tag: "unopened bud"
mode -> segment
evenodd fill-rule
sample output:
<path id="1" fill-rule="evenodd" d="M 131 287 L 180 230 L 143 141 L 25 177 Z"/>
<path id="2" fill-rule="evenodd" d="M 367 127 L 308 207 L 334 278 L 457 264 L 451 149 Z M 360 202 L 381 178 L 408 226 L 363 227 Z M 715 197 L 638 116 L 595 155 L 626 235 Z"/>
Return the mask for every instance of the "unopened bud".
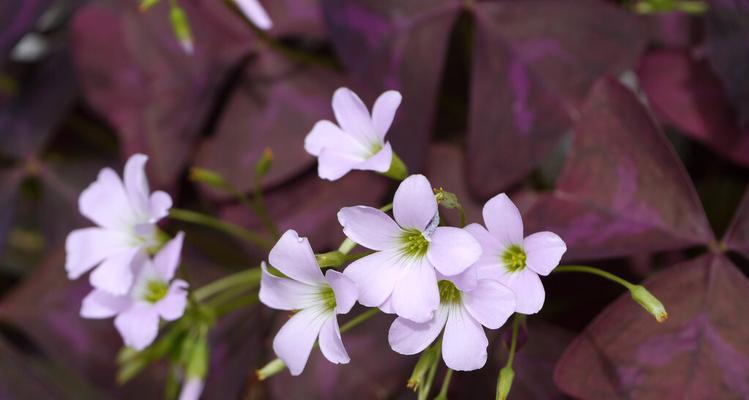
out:
<path id="1" fill-rule="evenodd" d="M 435 198 L 439 204 L 446 208 L 451 209 L 460 208 L 461 206 L 458 200 L 458 197 L 453 193 L 445 191 L 442 187 L 434 189 Z"/>
<path id="2" fill-rule="evenodd" d="M 273 160 L 274 156 L 271 148 L 265 148 L 260 158 L 256 164 L 255 169 L 256 177 L 260 178 L 266 175 L 269 171 L 272 165 Z"/>
<path id="3" fill-rule="evenodd" d="M 634 285 L 630 290 L 632 298 L 636 301 L 646 310 L 655 317 L 658 322 L 662 322 L 666 320 L 668 316 L 665 308 L 662 303 L 643 286 L 641 285 Z"/>
<path id="4" fill-rule="evenodd" d="M 496 391 L 496 400 L 506 400 L 509 394 L 514 378 L 514 370 L 509 365 L 502 368 L 500 372 L 499 378 Z"/>
<path id="5" fill-rule="evenodd" d="M 321 268 L 332 267 L 338 267 L 344 264 L 345 259 L 345 255 L 339 251 L 334 251 L 315 255 L 318 263 Z"/>
<path id="6" fill-rule="evenodd" d="M 256 376 L 259 381 L 262 381 L 266 379 L 283 371 L 286 367 L 285 363 L 279 358 L 278 358 L 270 362 L 260 369 L 256 371 Z"/>
<path id="7" fill-rule="evenodd" d="M 140 5 L 139 3 L 138 9 L 140 12 L 144 12 L 148 11 L 148 10 L 159 2 L 159 0 L 141 0 Z"/>
<path id="8" fill-rule="evenodd" d="M 182 8 L 175 4 L 172 4 L 170 12 L 170 18 L 174 34 L 185 52 L 192 55 L 194 49 L 193 40 L 189 21 L 186 14 Z"/>
<path id="9" fill-rule="evenodd" d="M 221 175 L 216 172 L 206 169 L 198 167 L 194 167 L 190 169 L 189 178 L 192 181 L 206 184 L 217 189 L 222 189 L 226 187 L 226 181 Z"/>

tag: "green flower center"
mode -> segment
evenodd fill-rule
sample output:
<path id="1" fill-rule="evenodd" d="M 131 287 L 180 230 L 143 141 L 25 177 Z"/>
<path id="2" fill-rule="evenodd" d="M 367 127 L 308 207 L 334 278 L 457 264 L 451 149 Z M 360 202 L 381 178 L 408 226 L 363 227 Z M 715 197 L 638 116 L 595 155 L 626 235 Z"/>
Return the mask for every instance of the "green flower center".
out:
<path id="1" fill-rule="evenodd" d="M 401 249 L 404 255 L 411 257 L 423 257 L 426 253 L 428 249 L 429 243 L 420 230 L 410 229 L 404 232 L 401 238 L 402 244 L 403 244 Z"/>
<path id="2" fill-rule="evenodd" d="M 336 308 L 337 302 L 336 304 L 335 294 L 332 288 L 328 286 L 325 287 L 320 290 L 320 297 L 323 304 L 326 310 L 333 310 Z"/>
<path id="3" fill-rule="evenodd" d="M 511 245 L 506 249 L 502 255 L 502 260 L 508 271 L 513 272 L 520 271 L 526 267 L 526 255 L 524 251 L 520 246 L 516 245 Z"/>
<path id="4" fill-rule="evenodd" d="M 143 300 L 153 304 L 159 301 L 164 298 L 168 294 L 169 286 L 166 282 L 157 280 L 152 280 L 147 283 L 145 293 L 143 296 Z"/>
<path id="5" fill-rule="evenodd" d="M 460 290 L 451 282 L 446 280 L 442 280 L 438 282 L 438 286 L 440 297 L 440 303 L 449 305 L 452 304 L 459 304 L 462 298 Z"/>

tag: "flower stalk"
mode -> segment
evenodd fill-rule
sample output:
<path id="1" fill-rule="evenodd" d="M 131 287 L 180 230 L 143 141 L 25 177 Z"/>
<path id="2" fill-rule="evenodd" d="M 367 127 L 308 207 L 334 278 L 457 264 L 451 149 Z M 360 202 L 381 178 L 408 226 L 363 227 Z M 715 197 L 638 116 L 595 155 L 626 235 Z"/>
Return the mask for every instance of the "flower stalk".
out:
<path id="1" fill-rule="evenodd" d="M 524 317 L 522 314 L 516 314 L 513 320 L 511 345 L 509 351 L 508 359 L 504 367 L 500 371 L 498 378 L 496 393 L 496 400 L 503 400 L 507 399 L 511 388 L 515 373 L 512 367 L 514 362 L 514 358 L 517 348 L 517 342 L 520 324 Z"/>

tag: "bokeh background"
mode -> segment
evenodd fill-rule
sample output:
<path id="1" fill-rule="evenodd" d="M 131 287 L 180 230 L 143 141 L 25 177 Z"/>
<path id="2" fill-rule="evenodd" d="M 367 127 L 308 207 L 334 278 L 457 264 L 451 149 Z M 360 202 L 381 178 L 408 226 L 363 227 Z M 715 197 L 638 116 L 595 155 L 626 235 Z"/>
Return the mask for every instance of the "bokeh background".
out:
<path id="1" fill-rule="evenodd" d="M 320 251 L 334 248 L 343 237 L 334 214 L 343 205 L 387 203 L 395 183 L 369 173 L 353 173 L 333 184 L 316 178 L 315 160 L 303 152 L 303 138 L 317 119 L 332 118 L 330 99 L 335 88 L 348 85 L 370 103 L 385 89 L 398 89 L 405 97 L 388 137 L 413 172 L 424 172 L 434 184 L 459 195 L 471 221 L 479 222 L 482 202 L 499 192 L 508 192 L 524 213 L 527 233 L 547 228 L 560 234 L 570 246 L 564 261 L 595 265 L 646 285 L 665 303 L 671 317 L 661 325 L 629 299 L 621 287 L 592 276 L 563 274 L 546 277 L 547 299 L 543 312 L 530 318 L 517 359 L 511 399 L 604 398 L 671 399 L 749 399 L 749 263 L 749 206 L 741 206 L 749 168 L 749 1 L 709 0 L 707 11 L 635 13 L 635 1 L 575 0 L 262 0 L 275 24 L 269 32 L 257 32 L 228 0 L 176 0 L 187 12 L 194 37 L 194 55 L 184 53 L 172 34 L 166 0 L 142 13 L 136 0 L 4 0 L 0 8 L 0 399 L 161 398 L 167 367 L 159 363 L 125 386 L 116 384 L 116 353 L 122 343 L 110 321 L 83 320 L 77 316 L 81 299 L 89 289 L 86 279 L 70 283 L 64 274 L 64 238 L 71 229 L 88 224 L 77 213 L 77 196 L 104 165 L 119 168 L 132 152 L 146 152 L 151 186 L 169 191 L 179 206 L 210 213 L 259 231 L 262 224 L 233 198 L 188 179 L 190 166 L 216 170 L 241 189 L 250 191 L 254 166 L 266 147 L 274 151 L 273 167 L 264 184 L 271 213 L 282 229 L 295 228 Z M 286 315 L 257 306 L 229 315 L 212 332 L 212 360 L 205 399 L 325 398 L 412 398 L 404 385 L 416 358 L 397 355 L 387 348 L 386 333 L 391 317 L 381 316 L 344 335 L 353 362 L 334 367 L 317 354 L 299 379 L 283 374 L 263 384 L 254 380 L 254 370 L 273 358 L 270 341 Z M 265 255 L 257 249 L 210 230 L 169 222 L 165 230 L 187 230 L 186 268 L 194 286 L 259 263 Z M 498 369 L 505 358 L 501 331 L 491 334 L 490 358 L 484 370 L 454 375 L 451 398 L 492 398 Z M 648 1 L 673 10 L 677 1 Z"/>

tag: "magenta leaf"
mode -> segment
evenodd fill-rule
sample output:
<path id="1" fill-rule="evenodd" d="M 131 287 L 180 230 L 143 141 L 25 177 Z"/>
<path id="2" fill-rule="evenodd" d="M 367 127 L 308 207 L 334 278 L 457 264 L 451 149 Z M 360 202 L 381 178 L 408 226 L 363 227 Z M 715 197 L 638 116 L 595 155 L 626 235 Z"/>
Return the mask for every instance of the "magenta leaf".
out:
<path id="1" fill-rule="evenodd" d="M 403 93 L 403 101 L 388 135 L 394 149 L 412 170 L 420 170 L 425 160 L 425 149 L 432 134 L 436 103 L 449 36 L 460 9 L 460 2 L 453 0 L 412 0 L 408 1 L 390 0 L 322 0 L 331 39 L 342 63 L 356 80 L 355 91 L 361 92 L 368 105 L 383 91 L 393 89 Z"/>
<path id="2" fill-rule="evenodd" d="M 728 248 L 728 249 L 736 251 L 749 258 L 749 191 L 747 191 L 735 215 L 731 225 L 725 235 L 723 241 Z"/>
<path id="3" fill-rule="evenodd" d="M 281 37 L 303 37 L 307 39 L 325 40 L 327 37 L 327 31 L 324 24 L 322 7 L 319 0 L 270 0 L 262 2 L 273 23 L 273 27 L 269 31 L 270 35 Z"/>
<path id="4" fill-rule="evenodd" d="M 636 18 L 620 8 L 598 1 L 561 2 L 554 0 L 528 2 L 483 2 L 475 4 L 476 37 L 471 89 L 471 104 L 468 139 L 468 165 L 471 188 L 479 195 L 489 197 L 526 175 L 551 153 L 569 127 L 590 87 L 598 77 L 621 72 L 634 64 L 645 43 L 644 29 Z"/>
<path id="5" fill-rule="evenodd" d="M 557 182 L 555 191 L 538 202 L 529 213 L 527 231 L 550 230 L 560 235 L 569 247 L 567 258 L 602 258 L 679 248 L 712 242 L 713 235 L 693 185 L 683 165 L 649 112 L 632 92 L 614 80 L 604 78 L 595 85 L 574 129 L 575 134 L 570 153 Z"/>
<path id="6" fill-rule="evenodd" d="M 742 131 L 738 125 L 738 121 L 719 79 L 715 75 L 706 60 L 696 60 L 686 51 L 659 50 L 648 53 L 642 60 L 638 72 L 641 87 L 647 95 L 648 99 L 660 118 L 665 124 L 677 127 L 686 134 L 706 144 L 732 160 L 745 166 L 749 166 L 749 130 Z"/>
<path id="7" fill-rule="evenodd" d="M 647 399 L 680 398 L 724 399 L 749 397 L 749 328 L 742 317 L 749 314 L 749 303 L 740 300 L 749 292 L 749 280 L 726 258 L 719 255 L 707 255 L 672 267 L 655 275 L 646 284 L 649 290 L 663 302 L 669 314 L 669 319 L 659 324 L 625 293 L 601 313 L 569 346 L 556 367 L 555 380 L 562 390 L 573 397 L 583 399 L 628 398 Z"/>
<path id="8" fill-rule="evenodd" d="M 105 116 L 120 136 L 124 155 L 143 151 L 151 156 L 150 168 L 154 170 L 156 183 L 171 184 L 185 166 L 217 96 L 229 73 L 249 52 L 253 37 L 249 28 L 226 7 L 209 0 L 192 0 L 179 3 L 185 9 L 191 24 L 195 43 L 194 55 L 184 53 L 170 27 L 167 4 L 158 4 L 146 13 L 139 13 L 134 5 L 90 5 L 78 11 L 72 24 L 72 34 L 78 71 L 86 98 L 93 108 Z"/>
<path id="9" fill-rule="evenodd" d="M 204 141 L 198 153 L 195 165 L 217 171 L 236 187 L 244 191 L 253 187 L 253 173 L 255 165 L 266 148 L 270 148 L 274 156 L 271 170 L 264 180 L 266 186 L 274 185 L 299 174 L 317 162 L 304 151 L 304 138 L 318 120 L 325 119 L 334 119 L 331 106 L 332 93 L 341 85 L 341 76 L 324 68 L 294 63 L 274 51 L 267 50 L 246 67 L 242 80 L 228 102 L 214 135 Z"/>

